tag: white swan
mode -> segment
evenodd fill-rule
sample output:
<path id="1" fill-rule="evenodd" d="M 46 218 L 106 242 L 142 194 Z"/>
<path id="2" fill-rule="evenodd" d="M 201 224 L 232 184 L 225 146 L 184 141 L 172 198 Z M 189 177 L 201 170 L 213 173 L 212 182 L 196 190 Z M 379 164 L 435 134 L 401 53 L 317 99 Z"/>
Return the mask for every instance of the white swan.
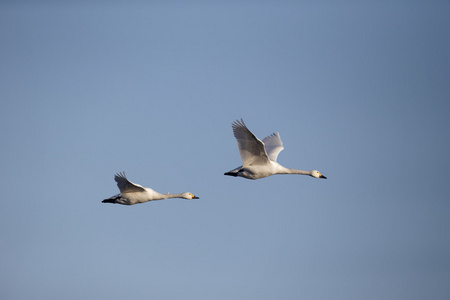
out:
<path id="1" fill-rule="evenodd" d="M 111 197 L 102 201 L 102 203 L 114 203 L 126 205 L 132 205 L 146 202 L 154 200 L 159 200 L 171 198 L 198 199 L 199 198 L 188 192 L 180 194 L 161 194 L 151 189 L 152 188 L 142 187 L 141 185 L 133 183 L 126 178 L 125 172 L 116 174 L 114 178 L 121 193 Z"/>
<path id="2" fill-rule="evenodd" d="M 238 144 L 239 151 L 244 165 L 223 174 L 226 175 L 237 177 L 237 176 L 249 179 L 258 179 L 277 174 L 295 174 L 308 175 L 313 177 L 327 179 L 319 171 L 315 170 L 307 171 L 285 168 L 276 162 L 279 153 L 284 149 L 279 133 L 274 133 L 263 139 L 263 142 L 255 136 L 246 126 L 242 119 L 232 123 L 233 132 Z"/>

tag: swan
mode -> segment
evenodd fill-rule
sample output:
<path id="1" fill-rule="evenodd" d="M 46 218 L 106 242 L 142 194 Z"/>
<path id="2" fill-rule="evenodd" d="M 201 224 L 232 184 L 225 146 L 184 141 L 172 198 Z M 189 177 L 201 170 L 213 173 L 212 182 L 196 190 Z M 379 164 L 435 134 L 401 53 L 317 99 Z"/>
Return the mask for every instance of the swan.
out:
<path id="1" fill-rule="evenodd" d="M 132 205 L 136 204 L 143 203 L 154 200 L 159 200 L 171 198 L 198 199 L 199 198 L 188 192 L 180 194 L 161 194 L 157 192 L 150 188 L 144 187 L 138 184 L 136 184 L 128 180 L 124 172 L 120 172 L 116 174 L 114 178 L 120 191 L 120 194 L 118 194 L 102 201 L 102 203 L 114 203 L 126 205 Z"/>
<path id="2" fill-rule="evenodd" d="M 308 175 L 317 178 L 328 179 L 317 170 L 306 171 L 294 169 L 286 168 L 276 162 L 279 154 L 284 148 L 279 133 L 274 133 L 261 140 L 256 137 L 246 126 L 243 119 L 232 122 L 232 127 L 234 135 L 237 140 L 238 146 L 243 163 L 243 165 L 223 174 L 225 175 L 237 177 L 242 177 L 253 180 L 262 178 L 277 174 L 293 174 Z"/>

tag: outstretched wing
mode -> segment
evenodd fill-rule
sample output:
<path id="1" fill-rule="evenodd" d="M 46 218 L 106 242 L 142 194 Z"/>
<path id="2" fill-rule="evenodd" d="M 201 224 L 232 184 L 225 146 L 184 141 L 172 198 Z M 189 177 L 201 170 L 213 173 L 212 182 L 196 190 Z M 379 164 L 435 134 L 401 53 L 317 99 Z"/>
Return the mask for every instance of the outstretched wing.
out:
<path id="1" fill-rule="evenodd" d="M 232 123 L 233 132 L 235 137 L 237 140 L 238 146 L 243 163 L 243 166 L 256 165 L 262 165 L 270 163 L 270 161 L 265 149 L 264 144 L 261 140 L 256 137 L 246 126 L 242 118 L 239 122 L 239 119 Z"/>
<path id="2" fill-rule="evenodd" d="M 263 142 L 265 146 L 266 151 L 270 159 L 271 160 L 275 162 L 276 162 L 279 154 L 284 148 L 278 131 L 276 134 L 274 133 L 270 135 L 263 139 Z"/>
<path id="3" fill-rule="evenodd" d="M 126 193 L 141 192 L 145 191 L 144 187 L 138 184 L 133 183 L 126 178 L 125 172 L 120 172 L 116 174 L 114 178 L 121 193 Z"/>

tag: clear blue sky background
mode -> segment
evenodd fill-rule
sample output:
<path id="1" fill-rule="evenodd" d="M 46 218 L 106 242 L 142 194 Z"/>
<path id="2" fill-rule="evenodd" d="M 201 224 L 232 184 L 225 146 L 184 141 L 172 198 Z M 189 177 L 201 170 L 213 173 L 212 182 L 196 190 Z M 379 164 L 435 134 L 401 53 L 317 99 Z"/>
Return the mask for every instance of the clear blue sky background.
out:
<path id="1" fill-rule="evenodd" d="M 295 1 L 149 2 L 23 2 L 3 1 L 0 5 L 0 122 L 1 126 L 0 299 L 261 299 L 450 299 L 450 159 L 450 2 L 444 1 Z M 278 130 L 285 144 L 278 161 L 289 168 L 319 169 L 329 180 L 319 180 L 304 176 L 274 176 L 254 181 L 222 175 L 242 163 L 230 124 L 240 117 L 260 139 Z M 164 193 L 193 192 L 200 200 L 171 199 L 127 207 L 100 203 L 105 198 L 118 193 L 112 174 L 125 170 L 130 180 Z"/>

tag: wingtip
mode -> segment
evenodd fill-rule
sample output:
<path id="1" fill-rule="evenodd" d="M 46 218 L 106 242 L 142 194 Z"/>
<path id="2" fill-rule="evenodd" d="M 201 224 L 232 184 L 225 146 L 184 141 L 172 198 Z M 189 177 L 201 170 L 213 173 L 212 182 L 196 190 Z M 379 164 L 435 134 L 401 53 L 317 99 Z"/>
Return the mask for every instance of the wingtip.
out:
<path id="1" fill-rule="evenodd" d="M 115 177 L 119 177 L 126 178 L 126 176 L 125 171 L 122 171 L 117 173 L 116 172 Z"/>
<path id="2" fill-rule="evenodd" d="M 236 119 L 236 120 L 232 122 L 232 127 L 246 126 L 242 118 L 239 120 L 240 119 Z"/>

